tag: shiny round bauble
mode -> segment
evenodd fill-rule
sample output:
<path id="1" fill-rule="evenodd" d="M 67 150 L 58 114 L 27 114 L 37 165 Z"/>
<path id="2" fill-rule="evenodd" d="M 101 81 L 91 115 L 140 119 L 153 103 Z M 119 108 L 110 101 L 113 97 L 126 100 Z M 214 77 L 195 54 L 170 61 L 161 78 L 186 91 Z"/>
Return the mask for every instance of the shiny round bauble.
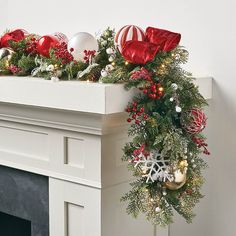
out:
<path id="1" fill-rule="evenodd" d="M 59 44 L 59 40 L 54 36 L 48 35 L 44 36 L 43 36 L 38 40 L 37 45 L 37 50 L 40 55 L 47 57 L 49 57 L 49 53 L 51 48 L 53 48 L 57 45 Z"/>
<path id="2" fill-rule="evenodd" d="M 60 44 L 65 43 L 67 44 L 68 42 L 68 37 L 64 34 L 60 32 L 56 32 L 52 34 L 53 36 L 57 38 L 60 43 Z"/>
<path id="3" fill-rule="evenodd" d="M 173 181 L 169 181 L 165 182 L 165 187 L 170 190 L 175 190 L 179 189 L 184 186 L 184 183 L 185 185 L 187 179 L 186 174 L 186 170 L 183 170 L 183 171 L 179 169 L 175 169 L 177 170 L 174 170 L 172 174 L 173 174 Z"/>
<path id="4" fill-rule="evenodd" d="M 206 126 L 206 122 L 207 118 L 205 114 L 200 109 L 196 108 L 193 108 L 191 109 L 183 114 L 182 113 L 181 122 L 182 124 L 184 129 L 189 133 L 192 134 L 196 134 L 201 132 Z"/>
<path id="5" fill-rule="evenodd" d="M 1 48 L 0 51 L 0 60 L 5 59 L 10 60 L 12 56 L 14 53 L 14 51 L 12 49 L 8 48 Z"/>
<path id="6" fill-rule="evenodd" d="M 79 61 L 83 61 L 85 56 L 84 50 L 91 51 L 98 51 L 98 43 L 94 36 L 88 33 L 84 32 L 80 32 L 76 34 L 68 41 L 68 50 L 73 56 L 75 60 Z"/>
<path id="7" fill-rule="evenodd" d="M 144 41 L 145 39 L 145 34 L 143 30 L 139 27 L 134 25 L 127 25 L 123 27 L 117 32 L 117 33 L 115 37 L 115 43 L 117 46 L 119 51 L 122 52 L 122 48 L 123 49 L 126 42 L 131 40 L 134 41 Z"/>
<path id="8" fill-rule="evenodd" d="M 28 34 L 28 32 L 22 29 L 17 29 L 6 33 L 1 37 L 0 42 L 0 46 L 1 48 L 6 47 L 10 47 L 9 41 L 10 43 L 10 41 L 17 42 L 25 38 Z"/>

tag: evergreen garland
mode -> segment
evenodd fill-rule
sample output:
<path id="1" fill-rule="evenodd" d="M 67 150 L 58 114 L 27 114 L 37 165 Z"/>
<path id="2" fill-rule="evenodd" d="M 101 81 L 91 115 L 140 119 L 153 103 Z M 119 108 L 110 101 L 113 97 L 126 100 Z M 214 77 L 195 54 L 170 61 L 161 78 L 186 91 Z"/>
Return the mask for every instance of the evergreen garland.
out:
<path id="1" fill-rule="evenodd" d="M 168 52 L 158 52 L 153 61 L 149 62 L 142 66 L 127 62 L 117 50 L 114 44 L 115 31 L 108 27 L 98 39 L 99 50 L 92 63 L 84 61 L 74 61 L 64 45 L 50 50 L 50 57 L 44 57 L 38 54 L 35 46 L 38 36 L 34 35 L 29 35 L 25 38 L 17 42 L 9 42 L 12 52 L 7 50 L 8 54 L 0 59 L 0 75 L 30 75 L 50 79 L 54 76 L 64 80 L 81 80 L 98 81 L 104 83 L 124 83 L 125 89 L 138 89 L 138 93 L 128 105 L 126 110 L 130 117 L 126 120 L 131 124 L 128 132 L 133 140 L 125 145 L 123 160 L 128 163 L 128 167 L 136 179 L 131 185 L 131 190 L 123 196 L 122 201 L 128 202 L 127 213 L 136 218 L 140 212 L 145 214 L 147 219 L 153 223 L 164 227 L 173 222 L 174 210 L 184 217 L 189 224 L 194 216 L 193 209 L 195 205 L 203 197 L 200 191 L 203 181 L 202 171 L 206 166 L 206 162 L 201 158 L 200 153 L 210 154 L 206 147 L 205 139 L 201 132 L 204 127 L 192 127 L 192 129 L 197 128 L 196 132 L 190 132 L 188 127 L 194 124 L 196 117 L 189 115 L 190 113 L 199 116 L 204 120 L 204 114 L 200 111 L 207 103 L 194 84 L 194 79 L 191 74 L 182 69 L 182 65 L 188 61 L 188 53 L 186 49 L 180 46 Z M 154 179 L 157 169 L 155 161 L 160 161 L 159 168 L 164 170 Z M 146 161 L 153 159 L 154 167 L 150 169 Z M 113 59 L 110 63 L 108 50 L 113 50 Z M 182 177 L 182 183 L 177 183 L 175 173 Z"/>

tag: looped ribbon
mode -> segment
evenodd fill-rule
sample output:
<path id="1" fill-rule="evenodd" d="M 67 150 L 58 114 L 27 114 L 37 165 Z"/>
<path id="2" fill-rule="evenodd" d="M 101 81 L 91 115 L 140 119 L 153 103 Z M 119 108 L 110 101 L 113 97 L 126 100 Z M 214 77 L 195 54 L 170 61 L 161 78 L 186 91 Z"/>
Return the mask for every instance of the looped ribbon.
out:
<path id="1" fill-rule="evenodd" d="M 146 30 L 145 37 L 145 41 L 134 41 L 132 40 L 125 43 L 124 47 L 121 52 L 123 57 L 129 62 L 135 64 L 139 64 L 143 65 L 147 63 L 148 62 L 153 61 L 156 55 L 159 51 L 167 52 L 172 50 L 177 47 L 181 39 L 181 34 L 172 32 L 167 30 L 160 29 L 151 27 L 148 27 Z"/>
<path id="2" fill-rule="evenodd" d="M 19 41 L 25 38 L 27 33 L 26 31 L 20 29 L 16 29 L 16 30 L 9 32 L 8 32 L 1 37 L 0 42 L 0 48 L 5 47 L 10 47 L 9 42 L 10 41 L 18 42 Z"/>

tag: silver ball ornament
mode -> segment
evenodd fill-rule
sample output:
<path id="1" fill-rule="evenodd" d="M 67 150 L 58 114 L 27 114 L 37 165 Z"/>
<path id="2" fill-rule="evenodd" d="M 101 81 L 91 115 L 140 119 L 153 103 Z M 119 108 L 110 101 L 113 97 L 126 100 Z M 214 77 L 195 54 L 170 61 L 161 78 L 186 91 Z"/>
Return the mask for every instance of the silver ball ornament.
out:
<path id="1" fill-rule="evenodd" d="M 106 70 L 102 70 L 101 73 L 102 78 L 103 77 L 107 77 L 108 74 Z"/>
<path id="2" fill-rule="evenodd" d="M 12 56 L 14 53 L 14 51 L 12 49 L 8 48 L 1 48 L 0 51 L 0 60 L 5 59 L 10 60 Z"/>
<path id="3" fill-rule="evenodd" d="M 182 110 L 182 108 L 178 106 L 175 107 L 177 113 L 180 113 Z"/>
<path id="4" fill-rule="evenodd" d="M 161 212 L 161 208 L 160 207 L 156 207 L 155 210 L 158 214 L 159 213 Z"/>
<path id="5" fill-rule="evenodd" d="M 179 89 L 178 88 L 178 85 L 176 83 L 172 83 L 171 87 L 175 90 Z"/>

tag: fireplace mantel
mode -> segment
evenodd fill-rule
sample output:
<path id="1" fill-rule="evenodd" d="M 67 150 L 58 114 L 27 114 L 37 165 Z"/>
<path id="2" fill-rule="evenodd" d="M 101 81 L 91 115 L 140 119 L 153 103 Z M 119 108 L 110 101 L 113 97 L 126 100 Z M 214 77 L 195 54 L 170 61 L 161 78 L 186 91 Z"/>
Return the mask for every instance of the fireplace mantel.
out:
<path id="1" fill-rule="evenodd" d="M 26 77 L 0 77 L 0 165 L 11 167 L 38 174 L 49 176 L 50 226 L 50 236 L 103 236 L 154 235 L 154 230 L 151 225 L 141 218 L 135 220 L 126 215 L 124 205 L 119 202 L 120 196 L 128 190 L 131 177 L 126 168 L 126 164 L 121 162 L 122 148 L 127 139 L 127 130 L 126 115 L 123 110 L 136 91 L 125 91 L 122 84 L 106 84 L 72 81 L 64 81 L 54 82 L 41 79 Z M 203 96 L 209 100 L 212 96 L 212 78 L 198 78 L 196 82 Z M 168 236 L 168 230 L 162 230 L 158 228 L 156 234 L 162 236 Z"/>
<path id="2" fill-rule="evenodd" d="M 0 101 L 10 103 L 56 109 L 102 114 L 106 115 L 116 113 L 123 112 L 128 100 L 134 95 L 135 91 L 133 90 L 128 92 L 123 89 L 123 84 L 106 84 L 76 81 L 65 81 L 55 82 L 38 78 L 26 77 L 0 77 Z M 199 87 L 201 94 L 206 98 L 210 100 L 212 91 L 211 89 L 212 83 L 212 78 L 197 78 L 196 83 Z"/>

